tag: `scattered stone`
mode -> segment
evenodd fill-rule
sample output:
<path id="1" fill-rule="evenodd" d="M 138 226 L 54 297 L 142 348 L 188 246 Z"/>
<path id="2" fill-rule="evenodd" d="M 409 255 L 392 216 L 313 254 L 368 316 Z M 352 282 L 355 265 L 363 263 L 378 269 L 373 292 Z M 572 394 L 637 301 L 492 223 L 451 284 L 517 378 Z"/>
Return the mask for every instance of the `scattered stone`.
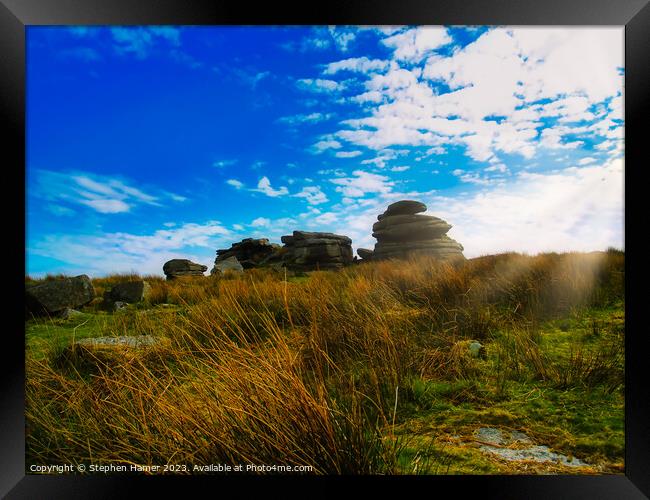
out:
<path id="1" fill-rule="evenodd" d="M 318 232 L 294 231 L 292 235 L 282 236 L 281 240 L 285 245 L 281 254 L 283 265 L 291 270 L 304 271 L 338 269 L 351 264 L 353 260 L 353 254 L 351 245 L 352 241 L 349 237 L 332 233 Z"/>
<path id="2" fill-rule="evenodd" d="M 377 240 L 372 256 L 373 260 L 392 258 L 406 258 L 411 255 L 416 254 L 430 255 L 440 259 L 445 259 L 458 257 L 465 258 L 462 254 L 463 246 L 445 234 L 453 227 L 445 221 L 437 217 L 419 214 L 427 209 L 426 205 L 418 201 L 410 200 L 402 200 L 388 206 L 385 212 L 377 217 L 378 221 L 373 226 L 373 235 Z"/>
<path id="3" fill-rule="evenodd" d="M 212 275 L 219 273 L 224 274 L 226 271 L 243 272 L 244 268 L 243 267 L 235 256 L 232 256 L 222 260 L 217 260 L 211 272 Z"/>
<path id="4" fill-rule="evenodd" d="M 472 341 L 469 345 L 469 350 L 472 357 L 485 359 L 486 357 L 486 353 L 485 346 L 479 342 L 477 341 Z"/>
<path id="5" fill-rule="evenodd" d="M 546 446 L 533 446 L 523 449 L 499 448 L 487 445 L 482 445 L 481 450 L 498 456 L 503 459 L 510 461 L 532 461 L 544 463 L 555 463 L 561 465 L 572 467 L 583 467 L 588 466 L 588 464 L 574 457 L 570 458 L 565 455 L 553 452 Z"/>
<path id="6" fill-rule="evenodd" d="M 532 445 L 532 440 L 525 434 L 519 431 L 505 432 L 495 428 L 479 428 L 474 433 L 475 438 L 479 442 L 481 451 L 492 454 L 509 461 L 533 461 L 541 463 L 552 463 L 572 467 L 582 467 L 590 465 L 574 457 L 570 458 L 565 455 L 553 452 L 546 446 Z M 531 445 L 525 448 L 519 447 L 522 445 Z"/>
<path id="7" fill-rule="evenodd" d="M 373 250 L 371 250 L 363 248 L 357 248 L 357 253 L 360 258 L 364 260 L 371 260 L 373 256 Z"/>
<path id="8" fill-rule="evenodd" d="M 143 301 L 150 295 L 151 287 L 147 281 L 141 280 L 136 281 L 131 281 L 119 283 L 112 287 L 112 288 L 108 294 L 108 300 L 111 302 L 122 302 L 135 303 Z"/>
<path id="9" fill-rule="evenodd" d="M 90 279 L 87 275 L 81 275 L 76 277 L 53 280 L 27 287 L 25 291 L 26 304 L 26 308 L 28 312 L 35 315 L 54 314 L 61 312 L 68 308 L 73 308 L 80 307 L 92 301 L 96 295 Z"/>
<path id="10" fill-rule="evenodd" d="M 86 338 L 78 340 L 76 343 L 80 345 L 95 347 L 100 346 L 111 346 L 120 345 L 132 347 L 152 346 L 160 343 L 161 342 L 160 338 L 149 335 L 142 335 L 138 336 L 130 336 L 108 337 L 104 337 Z"/>
<path id="11" fill-rule="evenodd" d="M 239 242 L 232 244 L 230 248 L 217 250 L 217 256 L 215 261 L 215 265 L 211 271 L 211 275 L 219 272 L 218 264 L 234 256 L 243 269 L 258 267 L 265 264 L 268 260 L 281 246 L 277 244 L 271 244 L 268 239 L 264 238 L 258 239 L 246 238 Z"/>
<path id="12" fill-rule="evenodd" d="M 83 315 L 83 313 L 75 309 L 67 308 L 60 314 L 61 318 L 65 319 L 69 319 L 73 317 Z"/>
<path id="13" fill-rule="evenodd" d="M 204 276 L 204 272 L 207 270 L 207 266 L 195 263 L 187 259 L 172 259 L 164 264 L 163 269 L 167 279 L 170 280 L 186 276 Z"/>
<path id="14" fill-rule="evenodd" d="M 506 438 L 501 430 L 496 428 L 487 428 L 483 427 L 478 429 L 474 432 L 474 435 L 477 440 L 481 442 L 486 443 L 493 445 L 502 445 L 506 444 L 507 439 Z"/>
<path id="15" fill-rule="evenodd" d="M 121 301 L 117 301 L 113 303 L 112 304 L 111 309 L 115 312 L 125 309 L 129 304 L 126 302 Z"/>

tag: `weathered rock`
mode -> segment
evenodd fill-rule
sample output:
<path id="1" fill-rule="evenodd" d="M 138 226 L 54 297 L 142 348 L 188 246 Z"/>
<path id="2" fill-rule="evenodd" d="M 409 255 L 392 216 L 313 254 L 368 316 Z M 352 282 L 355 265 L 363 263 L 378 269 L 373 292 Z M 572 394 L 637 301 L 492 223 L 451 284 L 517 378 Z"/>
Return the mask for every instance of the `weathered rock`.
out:
<path id="1" fill-rule="evenodd" d="M 207 266 L 195 263 L 187 259 L 172 259 L 164 264 L 163 270 L 168 280 L 171 280 L 179 277 L 190 276 L 204 276 L 203 273 L 207 270 Z"/>
<path id="2" fill-rule="evenodd" d="M 351 246 L 351 239 L 347 236 L 321 232 L 294 231 L 292 236 L 284 236 L 280 239 L 285 243 L 281 253 L 283 265 L 289 269 L 301 271 L 336 269 L 341 268 L 352 263 L 353 259 L 353 254 Z"/>
<path id="3" fill-rule="evenodd" d="M 151 286 L 147 281 L 141 280 L 133 281 L 118 283 L 112 287 L 108 295 L 109 301 L 116 302 L 121 302 L 136 303 L 145 300 L 151 294 Z"/>
<path id="4" fill-rule="evenodd" d="M 243 267 L 235 256 L 232 256 L 225 259 L 216 261 L 213 269 L 210 274 L 223 273 L 227 272 L 225 271 L 243 272 L 244 268 Z"/>
<path id="5" fill-rule="evenodd" d="M 67 308 L 60 313 L 60 317 L 64 319 L 69 319 L 75 317 L 84 315 L 83 314 L 83 313 L 75 309 Z"/>
<path id="6" fill-rule="evenodd" d="M 216 266 L 219 263 L 234 256 L 243 269 L 258 267 L 272 255 L 280 249 L 280 245 L 269 243 L 269 240 L 265 238 L 258 239 L 246 238 L 239 242 L 232 244 L 230 248 L 217 250 L 217 256 L 215 260 L 215 266 L 210 273 L 220 272 Z"/>
<path id="7" fill-rule="evenodd" d="M 294 231 L 293 234 L 293 238 L 296 243 L 300 240 L 316 240 L 320 239 L 333 240 L 339 241 L 345 244 L 351 244 L 352 240 L 348 237 L 343 235 L 338 235 L 333 233 L 321 232 L 316 232 Z"/>
<path id="8" fill-rule="evenodd" d="M 474 432 L 474 436 L 481 451 L 491 454 L 508 461 L 520 461 L 546 463 L 568 467 L 585 467 L 589 465 L 579 459 L 551 451 L 547 446 L 534 445 L 529 437 L 522 432 L 518 431 L 509 432 L 494 428 L 479 428 Z"/>
<path id="9" fill-rule="evenodd" d="M 468 346 L 470 353 L 472 357 L 477 358 L 486 359 L 486 351 L 484 345 L 477 341 L 472 341 Z"/>
<path id="10" fill-rule="evenodd" d="M 445 234 L 452 226 L 445 223 L 422 221 L 391 226 L 372 233 L 373 236 L 380 241 L 418 241 L 435 239 Z"/>
<path id="11" fill-rule="evenodd" d="M 81 275 L 76 277 L 53 280 L 29 287 L 25 289 L 26 307 L 29 313 L 36 315 L 47 314 L 54 314 L 63 311 L 67 308 L 74 308 L 82 306 L 92 301 L 95 296 L 95 292 L 90 279 L 87 275 Z"/>
<path id="12" fill-rule="evenodd" d="M 384 213 L 378 216 L 378 221 L 373 226 L 373 235 L 377 240 L 372 256 L 373 260 L 394 258 L 403 259 L 413 255 L 427 255 L 440 259 L 464 258 L 462 245 L 445 235 L 452 226 L 440 218 L 418 213 L 426 210 L 426 205 L 420 202 L 412 200 L 402 200 L 390 205 Z"/>
<path id="13" fill-rule="evenodd" d="M 357 248 L 357 253 L 360 258 L 364 260 L 368 260 L 372 259 L 374 253 L 373 250 L 371 250 L 363 248 Z"/>
<path id="14" fill-rule="evenodd" d="M 79 339 L 75 344 L 95 347 L 98 346 L 112 346 L 119 345 L 133 347 L 152 346 L 161 343 L 161 339 L 150 335 L 140 335 L 136 336 L 101 337 Z"/>
<path id="15" fill-rule="evenodd" d="M 427 208 L 425 204 L 421 202 L 412 200 L 402 200 L 389 205 L 384 214 L 386 216 L 408 214 L 414 214 L 422 212 L 425 212 Z"/>
<path id="16" fill-rule="evenodd" d="M 111 309 L 115 312 L 125 309 L 129 304 L 126 302 L 118 301 L 111 303 Z"/>
<path id="17" fill-rule="evenodd" d="M 373 225 L 373 231 L 385 229 L 391 226 L 419 222 L 439 223 L 446 224 L 445 221 L 437 217 L 420 214 L 407 214 L 405 215 L 393 215 L 384 217 Z"/>

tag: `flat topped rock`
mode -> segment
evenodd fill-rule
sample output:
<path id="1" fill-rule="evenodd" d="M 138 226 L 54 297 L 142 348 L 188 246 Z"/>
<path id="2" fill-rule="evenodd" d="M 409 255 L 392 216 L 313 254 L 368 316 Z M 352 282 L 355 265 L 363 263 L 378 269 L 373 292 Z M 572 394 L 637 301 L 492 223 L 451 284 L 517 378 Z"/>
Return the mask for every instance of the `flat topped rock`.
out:
<path id="1" fill-rule="evenodd" d="M 332 233 L 324 232 L 315 232 L 297 231 L 293 231 L 293 241 L 312 239 L 322 239 L 335 240 L 340 241 L 346 244 L 351 244 L 352 240 L 348 237 L 344 235 L 340 235 Z"/>
<path id="2" fill-rule="evenodd" d="M 386 210 L 383 215 L 385 216 L 398 215 L 412 215 L 418 213 L 428 210 L 425 204 L 421 202 L 413 200 L 401 200 L 388 206 Z"/>
<path id="3" fill-rule="evenodd" d="M 164 264 L 163 269 L 164 274 L 170 274 L 178 272 L 191 271 L 197 271 L 201 273 L 205 272 L 207 270 L 207 266 L 195 263 L 187 259 L 172 259 Z"/>

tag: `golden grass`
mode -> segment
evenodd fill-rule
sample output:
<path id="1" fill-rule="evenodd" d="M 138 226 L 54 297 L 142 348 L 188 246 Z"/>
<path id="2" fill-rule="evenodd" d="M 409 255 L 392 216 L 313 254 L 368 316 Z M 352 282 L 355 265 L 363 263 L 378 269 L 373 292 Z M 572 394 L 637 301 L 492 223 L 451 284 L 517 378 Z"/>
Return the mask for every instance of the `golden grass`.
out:
<path id="1" fill-rule="evenodd" d="M 314 473 L 394 473 L 400 444 L 387 434 L 395 417 L 397 388 L 413 377 L 445 379 L 473 378 L 478 372 L 478 361 L 468 355 L 468 341 L 492 338 L 496 332 L 510 332 L 495 345 L 504 377 L 531 369 L 540 379 L 572 384 L 607 376 L 607 361 L 576 356 L 575 370 L 560 380 L 541 356 L 535 336 L 535 324 L 582 306 L 604 305 L 622 298 L 623 253 L 592 254 L 546 254 L 534 257 L 511 254 L 483 257 L 464 262 L 442 263 L 423 257 L 405 262 L 366 263 L 337 272 L 313 272 L 304 282 L 288 281 L 283 274 L 268 270 L 249 270 L 241 276 L 210 277 L 169 281 L 147 276 L 152 288 L 149 305 L 169 303 L 181 306 L 174 314 L 154 314 L 138 310 L 118 320 L 125 334 L 147 334 L 168 338 L 168 343 L 124 355 L 110 349 L 98 355 L 77 349 L 56 353 L 44 360 L 27 359 L 26 411 L 28 459 L 45 463 L 242 464 L 312 465 Z M 93 281 L 98 293 L 131 276 L 115 275 Z"/>

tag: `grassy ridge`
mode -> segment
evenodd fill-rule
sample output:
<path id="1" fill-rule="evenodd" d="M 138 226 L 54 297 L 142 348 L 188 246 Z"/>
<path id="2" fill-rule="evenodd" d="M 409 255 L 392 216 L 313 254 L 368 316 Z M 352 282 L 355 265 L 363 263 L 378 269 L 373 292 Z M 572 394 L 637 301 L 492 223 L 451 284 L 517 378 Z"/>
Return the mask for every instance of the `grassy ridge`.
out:
<path id="1" fill-rule="evenodd" d="M 604 471 L 621 470 L 623 457 L 624 254 L 614 250 L 589 254 L 495 255 L 447 265 L 424 257 L 404 262 L 381 262 L 358 265 L 339 272 L 317 272 L 293 279 L 269 270 L 249 270 L 245 274 L 172 281 L 148 277 L 153 289 L 148 302 L 114 314 L 101 311 L 98 298 L 72 319 L 30 320 L 27 324 L 27 463 L 247 464 L 311 465 L 316 473 L 450 473 L 521 472 L 521 467 L 487 458 L 463 440 L 482 424 L 517 429 L 563 453 L 575 455 Z M 167 339 L 161 345 L 144 350 L 68 348 L 74 337 L 150 334 Z M 129 277 L 116 275 L 92 281 L 98 293 Z M 486 345 L 486 359 L 472 357 L 467 346 L 474 339 Z"/>

